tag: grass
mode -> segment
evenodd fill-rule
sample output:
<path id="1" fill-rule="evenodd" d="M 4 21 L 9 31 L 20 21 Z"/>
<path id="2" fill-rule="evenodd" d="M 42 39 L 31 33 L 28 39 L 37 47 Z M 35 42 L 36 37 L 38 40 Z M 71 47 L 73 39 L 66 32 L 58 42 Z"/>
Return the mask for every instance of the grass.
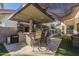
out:
<path id="1" fill-rule="evenodd" d="M 60 45 L 56 53 L 56 55 L 67 56 L 79 56 L 79 48 L 76 48 L 72 46 L 72 39 L 67 38 L 69 37 L 65 38 L 65 36 L 62 40 Z"/>
<path id="2" fill-rule="evenodd" d="M 10 55 L 6 49 L 3 44 L 0 44 L 0 56 L 10 56 Z"/>

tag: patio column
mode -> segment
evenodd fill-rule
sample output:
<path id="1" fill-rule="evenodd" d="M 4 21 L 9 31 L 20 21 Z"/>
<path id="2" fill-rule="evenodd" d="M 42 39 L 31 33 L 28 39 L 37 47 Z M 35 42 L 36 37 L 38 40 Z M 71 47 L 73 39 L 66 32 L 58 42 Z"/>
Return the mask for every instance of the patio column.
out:
<path id="1" fill-rule="evenodd" d="M 32 32 L 32 27 L 33 21 L 31 20 L 29 20 L 29 33 L 26 33 L 29 35 L 26 35 L 26 43 L 30 46 L 32 46 L 32 41 L 30 37 L 31 36 L 27 36 L 30 35 Z"/>
<path id="2" fill-rule="evenodd" d="M 76 24 L 77 21 L 76 20 L 78 19 L 74 19 L 74 29 L 73 30 L 74 34 L 78 34 L 77 27 L 77 22 Z"/>
<path id="3" fill-rule="evenodd" d="M 32 31 L 32 25 L 33 23 L 32 22 L 34 21 L 30 20 L 29 21 L 29 33 L 33 32 Z"/>
<path id="4" fill-rule="evenodd" d="M 64 30 L 64 34 L 67 34 L 67 25 L 65 23 Z"/>
<path id="5" fill-rule="evenodd" d="M 33 30 L 32 25 L 33 27 L 33 21 L 31 20 L 29 20 L 29 35 L 32 33 L 32 28 Z M 27 37 L 26 41 L 29 46 L 32 46 L 32 41 L 30 37 L 30 36 L 25 36 Z"/>

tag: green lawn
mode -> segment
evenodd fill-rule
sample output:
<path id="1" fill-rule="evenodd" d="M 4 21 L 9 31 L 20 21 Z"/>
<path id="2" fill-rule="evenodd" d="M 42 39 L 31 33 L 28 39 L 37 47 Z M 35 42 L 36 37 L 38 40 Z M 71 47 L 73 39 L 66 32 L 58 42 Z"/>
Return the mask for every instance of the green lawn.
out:
<path id="1" fill-rule="evenodd" d="M 10 56 L 10 55 L 6 49 L 3 44 L 0 44 L 0 56 Z"/>
<path id="2" fill-rule="evenodd" d="M 76 48 L 72 46 L 72 41 L 68 39 L 62 39 L 62 41 L 57 51 L 56 55 L 67 56 L 79 56 L 79 48 Z"/>

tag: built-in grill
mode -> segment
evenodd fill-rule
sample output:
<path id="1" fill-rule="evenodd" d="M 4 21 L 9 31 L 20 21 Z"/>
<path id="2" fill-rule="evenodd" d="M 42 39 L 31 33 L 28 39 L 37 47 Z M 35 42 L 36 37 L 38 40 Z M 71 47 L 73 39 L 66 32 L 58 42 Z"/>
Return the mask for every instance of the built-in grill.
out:
<path id="1" fill-rule="evenodd" d="M 18 43 L 19 41 L 19 35 L 17 34 L 9 36 L 8 36 L 6 41 L 8 45 L 9 44 Z"/>

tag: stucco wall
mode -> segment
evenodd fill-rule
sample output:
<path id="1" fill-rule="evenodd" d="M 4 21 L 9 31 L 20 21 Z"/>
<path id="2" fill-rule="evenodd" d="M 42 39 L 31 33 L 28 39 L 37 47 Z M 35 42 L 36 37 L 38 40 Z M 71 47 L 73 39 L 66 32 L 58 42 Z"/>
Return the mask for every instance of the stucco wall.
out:
<path id="1" fill-rule="evenodd" d="M 17 22 L 15 21 L 7 20 L 5 19 L 0 21 L 3 23 L 1 25 L 5 27 L 17 27 Z"/>
<path id="2" fill-rule="evenodd" d="M 17 29 L 18 28 L 12 27 L 0 27 L 0 43 L 2 43 L 6 41 L 6 37 L 12 34 L 16 33 Z"/>
<path id="3" fill-rule="evenodd" d="M 72 18 L 74 19 L 65 20 L 65 21 L 61 23 L 61 27 L 64 26 L 65 30 L 64 28 L 64 33 L 66 33 L 66 29 L 67 25 L 73 25 L 74 26 L 73 31 L 74 35 L 75 34 L 79 33 L 77 31 L 77 25 L 79 22 L 79 18 Z"/>
<path id="4" fill-rule="evenodd" d="M 74 19 L 68 19 L 70 20 L 66 20 L 63 22 L 67 25 L 74 25 L 75 21 Z"/>

